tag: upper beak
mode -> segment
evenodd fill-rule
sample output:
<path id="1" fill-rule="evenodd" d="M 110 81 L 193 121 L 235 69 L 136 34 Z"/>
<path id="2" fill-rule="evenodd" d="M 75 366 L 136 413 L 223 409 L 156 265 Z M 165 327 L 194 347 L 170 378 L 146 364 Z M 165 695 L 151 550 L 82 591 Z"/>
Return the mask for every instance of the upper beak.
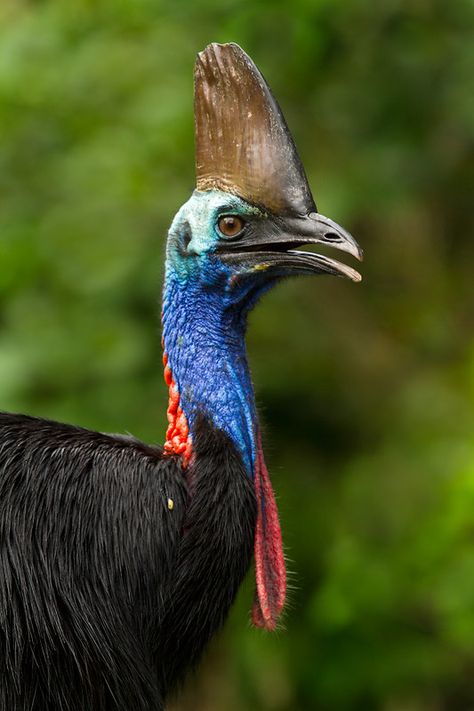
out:
<path id="1" fill-rule="evenodd" d="M 338 249 L 349 253 L 360 261 L 363 261 L 363 251 L 351 234 L 331 219 L 315 212 L 310 214 L 302 220 L 298 220 L 295 229 L 301 236 L 305 238 L 305 243 L 316 243 L 329 244 Z"/>
<path id="2" fill-rule="evenodd" d="M 318 213 L 314 212 L 304 217 L 280 217 L 273 220 L 257 234 L 246 239 L 245 233 L 240 239 L 226 245 L 225 253 L 220 257 L 227 261 L 242 264 L 247 272 L 270 271 L 276 275 L 327 273 L 348 278 L 355 282 L 361 281 L 361 275 L 351 267 L 327 256 L 295 249 L 307 244 L 324 244 L 346 252 L 361 261 L 363 257 L 363 252 L 352 235 L 332 220 Z"/>

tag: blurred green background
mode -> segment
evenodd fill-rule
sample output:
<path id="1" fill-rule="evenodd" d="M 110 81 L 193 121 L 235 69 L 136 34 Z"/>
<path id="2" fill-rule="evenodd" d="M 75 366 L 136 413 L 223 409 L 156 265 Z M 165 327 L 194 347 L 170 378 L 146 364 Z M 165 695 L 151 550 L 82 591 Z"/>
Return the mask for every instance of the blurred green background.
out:
<path id="1" fill-rule="evenodd" d="M 297 142 L 321 211 L 350 229 L 367 252 L 361 286 L 329 278 L 290 281 L 265 298 L 250 320 L 249 352 L 266 435 L 267 460 L 278 495 L 293 587 L 284 630 L 272 635 L 252 630 L 248 621 L 254 578 L 250 575 L 224 633 L 216 639 L 204 663 L 172 708 L 176 711 L 372 711 L 474 710 L 474 242 L 472 229 L 473 139 L 474 11 L 468 0 L 300 0 L 286 1 L 198 0 L 120 0 L 27 2 L 2 0 L 0 11 L 0 406 L 114 432 L 129 431 L 150 441 L 164 441 L 166 399 L 159 340 L 159 298 L 166 227 L 193 187 L 192 71 L 195 53 L 211 41 L 237 41 L 256 60 L 278 97 Z"/>

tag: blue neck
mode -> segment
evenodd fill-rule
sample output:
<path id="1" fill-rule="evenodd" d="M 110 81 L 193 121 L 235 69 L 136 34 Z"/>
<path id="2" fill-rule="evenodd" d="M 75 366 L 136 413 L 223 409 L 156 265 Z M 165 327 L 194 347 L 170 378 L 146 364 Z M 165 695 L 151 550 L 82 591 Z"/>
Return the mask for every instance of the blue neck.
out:
<path id="1" fill-rule="evenodd" d="M 180 405 L 187 419 L 192 437 L 197 414 L 201 412 L 210 418 L 214 425 L 225 431 L 233 440 L 241 454 L 249 476 L 253 476 L 256 458 L 256 438 L 257 420 L 253 390 L 246 356 L 245 341 L 246 316 L 234 303 L 230 303 L 217 291 L 205 287 L 200 279 L 188 274 L 186 279 L 168 264 L 166 273 L 163 297 L 163 333 L 164 347 L 172 373 L 180 395 Z"/>

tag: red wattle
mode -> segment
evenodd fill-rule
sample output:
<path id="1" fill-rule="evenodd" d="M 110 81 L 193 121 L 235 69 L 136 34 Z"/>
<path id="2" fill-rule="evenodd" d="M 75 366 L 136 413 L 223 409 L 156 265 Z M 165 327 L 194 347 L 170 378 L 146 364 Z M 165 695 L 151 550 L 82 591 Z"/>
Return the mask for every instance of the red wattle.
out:
<path id="1" fill-rule="evenodd" d="M 168 426 L 164 448 L 165 453 L 170 454 L 177 454 L 181 455 L 183 468 L 187 467 L 192 455 L 192 441 L 187 420 L 185 415 L 180 405 L 180 395 L 172 374 L 167 354 L 163 352 L 164 378 L 169 390 L 169 399 L 167 412 Z"/>
<path id="2" fill-rule="evenodd" d="M 259 434 L 255 478 L 255 488 L 258 507 L 255 540 L 256 594 L 252 611 L 252 621 L 254 625 L 270 630 L 274 630 L 285 603 L 286 591 L 286 571 L 283 550 L 281 530 L 275 498 L 264 459 L 260 436 Z"/>

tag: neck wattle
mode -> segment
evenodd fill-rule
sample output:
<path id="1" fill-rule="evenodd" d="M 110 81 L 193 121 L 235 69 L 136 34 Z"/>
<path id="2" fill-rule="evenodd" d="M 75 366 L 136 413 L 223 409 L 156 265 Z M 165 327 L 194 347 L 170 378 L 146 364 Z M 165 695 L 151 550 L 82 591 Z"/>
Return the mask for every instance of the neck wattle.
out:
<path id="1" fill-rule="evenodd" d="M 226 306 L 218 293 L 203 288 L 198 281 L 189 280 L 185 282 L 168 271 L 165 283 L 163 305 L 163 318 L 164 378 L 169 389 L 168 426 L 164 448 L 166 453 L 181 455 L 184 470 L 193 460 L 193 432 L 197 416 L 202 413 L 230 437 L 240 454 L 248 476 L 254 480 L 257 503 L 257 521 L 255 535 L 256 591 L 252 615 L 253 624 L 271 630 L 275 628 L 284 605 L 286 590 L 286 575 L 280 527 L 275 499 L 264 459 L 252 385 L 245 350 L 245 318 L 233 307 Z"/>
<path id="2" fill-rule="evenodd" d="M 180 405 L 180 396 L 169 365 L 166 351 L 164 351 L 163 356 L 164 376 L 165 382 L 169 389 L 169 395 L 167 413 L 168 424 L 164 446 L 164 451 L 168 454 L 179 454 L 182 458 L 183 468 L 187 468 L 191 458 L 192 452 L 192 440 L 187 419 Z"/>

